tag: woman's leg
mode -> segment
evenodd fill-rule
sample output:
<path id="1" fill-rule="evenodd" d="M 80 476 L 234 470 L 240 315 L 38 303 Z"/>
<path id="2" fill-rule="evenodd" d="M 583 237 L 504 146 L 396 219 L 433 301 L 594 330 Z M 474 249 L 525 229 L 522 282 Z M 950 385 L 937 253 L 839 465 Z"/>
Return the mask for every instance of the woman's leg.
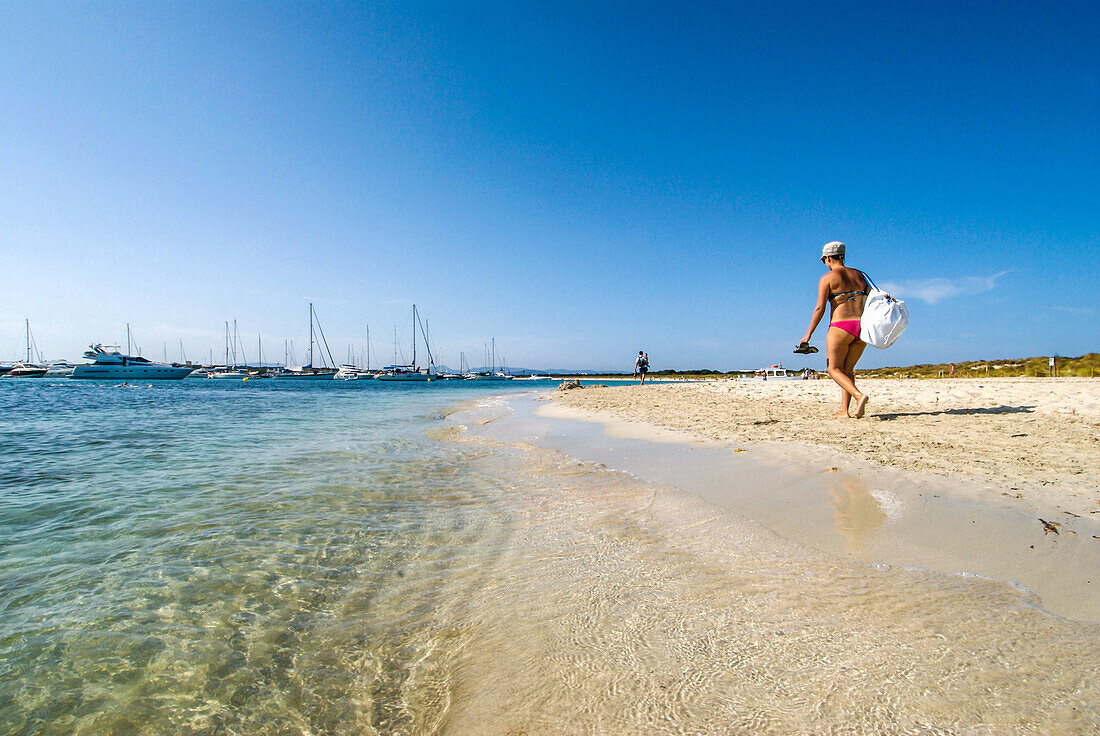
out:
<path id="1" fill-rule="evenodd" d="M 853 387 L 855 384 L 854 368 L 856 364 L 862 355 L 866 347 L 866 343 L 860 340 L 856 339 L 850 344 L 844 365 L 844 371 L 851 380 Z M 867 395 L 863 394 L 861 399 L 858 400 L 856 412 L 854 416 L 858 419 L 864 416 L 866 405 L 869 399 Z"/>
<path id="2" fill-rule="evenodd" d="M 852 379 L 845 370 L 848 360 L 848 354 L 855 341 L 860 343 L 859 353 L 861 354 L 863 343 L 846 331 L 839 328 L 830 326 L 827 333 L 826 342 L 828 361 L 828 373 L 841 389 L 841 410 L 834 417 L 840 418 L 848 415 L 848 406 L 851 398 L 855 398 L 857 402 L 857 416 L 862 416 L 862 410 L 866 403 L 866 397 L 858 391 Z"/>
<path id="3" fill-rule="evenodd" d="M 836 414 L 834 414 L 832 418 L 836 419 L 845 418 L 850 418 L 849 411 L 852 396 L 845 390 L 841 387 L 840 394 L 840 407 Z"/>

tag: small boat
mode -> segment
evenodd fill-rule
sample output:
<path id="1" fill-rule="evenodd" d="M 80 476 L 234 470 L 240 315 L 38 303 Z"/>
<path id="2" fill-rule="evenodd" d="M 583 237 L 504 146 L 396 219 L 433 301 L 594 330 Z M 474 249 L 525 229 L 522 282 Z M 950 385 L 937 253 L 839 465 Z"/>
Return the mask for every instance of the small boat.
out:
<path id="1" fill-rule="evenodd" d="M 214 380 L 247 380 L 253 376 L 246 369 L 236 368 L 228 368 L 224 370 L 215 370 L 206 373 L 206 378 Z"/>
<path id="2" fill-rule="evenodd" d="M 311 366 L 294 366 L 282 369 L 275 372 L 270 377 L 277 380 L 334 380 L 337 370 L 323 367 L 315 368 Z"/>
<path id="3" fill-rule="evenodd" d="M 383 381 L 431 381 L 436 377 L 420 370 L 414 366 L 410 365 L 392 365 L 385 366 L 381 372 L 377 374 L 376 380 Z"/>
<path id="4" fill-rule="evenodd" d="M 4 374 L 4 378 L 39 378 L 45 376 L 48 369 L 46 366 L 20 362 L 14 363 L 11 369 Z"/>
<path id="5" fill-rule="evenodd" d="M 512 380 L 513 377 L 498 371 L 496 372 L 483 372 L 469 373 L 464 376 L 465 380 L 486 381 L 497 381 Z"/>
<path id="6" fill-rule="evenodd" d="M 7 378 L 36 378 L 43 377 L 48 370 L 48 366 L 32 362 L 32 339 L 29 324 L 29 319 L 25 320 L 26 328 L 26 351 L 27 357 L 25 361 L 16 362 L 1 375 Z M 37 345 L 35 345 L 35 351 L 37 351 Z M 41 361 L 41 356 L 39 353 L 39 358 Z"/>

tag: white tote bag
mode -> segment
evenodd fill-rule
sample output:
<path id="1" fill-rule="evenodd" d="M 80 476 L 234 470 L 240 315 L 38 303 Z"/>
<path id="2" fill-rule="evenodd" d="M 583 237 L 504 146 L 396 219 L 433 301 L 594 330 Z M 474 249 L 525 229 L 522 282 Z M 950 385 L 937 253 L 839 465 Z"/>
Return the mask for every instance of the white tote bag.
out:
<path id="1" fill-rule="evenodd" d="M 908 311 L 904 302 L 893 298 L 878 288 L 866 273 L 862 273 L 870 289 L 860 321 L 860 339 L 869 345 L 881 349 L 889 348 L 906 329 L 909 323 Z"/>

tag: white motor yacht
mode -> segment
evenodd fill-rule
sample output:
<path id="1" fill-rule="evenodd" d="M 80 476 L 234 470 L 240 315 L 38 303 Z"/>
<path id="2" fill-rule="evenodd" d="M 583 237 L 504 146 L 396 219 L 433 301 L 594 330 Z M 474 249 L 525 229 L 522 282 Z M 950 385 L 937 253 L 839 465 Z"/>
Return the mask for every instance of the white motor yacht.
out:
<path id="1" fill-rule="evenodd" d="M 352 364 L 342 364 L 334 376 L 335 379 L 346 380 L 358 380 L 361 376 L 362 373 L 358 367 Z"/>
<path id="2" fill-rule="evenodd" d="M 752 377 L 759 380 L 786 380 L 791 378 L 791 377 L 781 363 L 779 363 L 756 371 Z"/>
<path id="3" fill-rule="evenodd" d="M 143 357 L 126 355 L 121 353 L 118 346 L 107 346 L 97 343 L 84 353 L 84 357 L 94 362 L 88 364 L 78 365 L 73 370 L 71 377 L 75 379 L 142 380 L 174 380 L 183 379 L 194 370 L 194 366 L 182 366 L 174 364 L 153 362 Z"/>
<path id="4" fill-rule="evenodd" d="M 64 360 L 55 360 L 46 364 L 47 370 L 45 377 L 54 378 L 65 378 L 70 377 L 75 367 Z"/>

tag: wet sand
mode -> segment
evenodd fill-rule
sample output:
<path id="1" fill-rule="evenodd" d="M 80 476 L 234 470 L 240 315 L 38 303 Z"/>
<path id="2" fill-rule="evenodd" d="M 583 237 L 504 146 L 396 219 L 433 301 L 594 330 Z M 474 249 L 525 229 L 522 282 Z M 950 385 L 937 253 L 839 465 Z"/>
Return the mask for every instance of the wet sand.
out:
<path id="1" fill-rule="evenodd" d="M 460 624 L 445 627 L 466 637 L 453 662 L 451 705 L 439 730 L 444 733 L 1093 734 L 1100 721 L 1094 672 L 1100 639 L 1098 624 L 1073 614 L 1074 601 L 1038 593 L 998 573 L 888 562 L 896 557 L 914 559 L 927 546 L 939 562 L 976 556 L 983 538 L 1002 538 L 1030 517 L 1009 505 L 943 494 L 948 478 L 842 460 L 823 467 L 829 448 L 715 441 L 643 423 L 559 407 L 535 393 L 456 413 L 446 436 L 472 449 L 487 476 L 507 477 L 508 525 L 490 557 L 477 564 L 478 586 L 462 590 Z M 1064 571 L 1075 558 L 1061 536 L 1024 566 Z M 977 534 L 940 535 L 927 521 L 976 523 Z"/>
<path id="2" fill-rule="evenodd" d="M 1024 586 L 1047 611 L 1079 620 L 1100 622 L 1100 500 L 1097 404 L 1100 382 L 1074 381 L 1053 384 L 1009 379 L 977 382 L 867 381 L 865 390 L 878 398 L 875 408 L 882 413 L 865 420 L 828 420 L 836 390 L 830 382 L 728 382 L 694 385 L 600 388 L 556 392 L 538 412 L 549 419 L 595 421 L 605 437 L 644 444 L 614 452 L 589 438 L 589 457 L 652 480 L 692 490 L 785 536 L 835 555 L 956 574 L 978 575 Z M 920 410 L 922 402 L 940 408 Z"/>

